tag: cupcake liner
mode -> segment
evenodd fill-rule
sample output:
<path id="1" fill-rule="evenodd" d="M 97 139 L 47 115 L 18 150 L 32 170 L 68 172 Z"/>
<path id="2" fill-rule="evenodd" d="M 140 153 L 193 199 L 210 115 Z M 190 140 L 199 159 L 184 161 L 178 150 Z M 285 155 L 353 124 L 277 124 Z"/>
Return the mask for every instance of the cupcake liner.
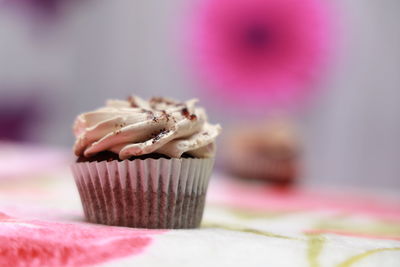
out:
<path id="1" fill-rule="evenodd" d="M 71 166 L 81 199 L 85 216 L 89 222 L 111 225 L 141 228 L 156 228 L 160 229 L 177 228 L 194 228 L 199 227 L 203 213 L 206 194 L 211 171 L 213 166 L 214 159 L 183 159 L 142 159 L 118 161 L 86 162 L 76 163 Z"/>

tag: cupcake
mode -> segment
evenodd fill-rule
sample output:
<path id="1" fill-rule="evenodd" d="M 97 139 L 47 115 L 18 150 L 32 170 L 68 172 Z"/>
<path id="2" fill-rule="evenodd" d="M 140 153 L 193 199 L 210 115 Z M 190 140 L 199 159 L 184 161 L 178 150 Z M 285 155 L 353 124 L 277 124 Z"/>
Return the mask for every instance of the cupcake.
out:
<path id="1" fill-rule="evenodd" d="M 126 100 L 108 100 L 105 107 L 79 115 L 75 121 L 73 129 L 76 139 L 74 150 L 77 159 L 71 168 L 77 185 L 86 219 L 90 222 L 110 225 L 143 228 L 194 228 L 199 227 L 202 217 L 210 174 L 213 166 L 215 150 L 215 140 L 221 130 L 221 126 L 208 123 L 205 109 L 196 106 L 197 100 L 181 102 L 165 98 L 152 98 L 147 101 L 133 95 Z"/>
<path id="2" fill-rule="evenodd" d="M 290 122 L 285 119 L 274 118 L 267 121 L 262 121 L 252 124 L 241 125 L 230 130 L 224 145 L 224 154 L 225 168 L 234 175 L 248 179 L 255 179 L 267 181 L 280 184 L 288 184 L 294 182 L 298 177 L 299 143 L 297 133 L 294 126 Z"/>

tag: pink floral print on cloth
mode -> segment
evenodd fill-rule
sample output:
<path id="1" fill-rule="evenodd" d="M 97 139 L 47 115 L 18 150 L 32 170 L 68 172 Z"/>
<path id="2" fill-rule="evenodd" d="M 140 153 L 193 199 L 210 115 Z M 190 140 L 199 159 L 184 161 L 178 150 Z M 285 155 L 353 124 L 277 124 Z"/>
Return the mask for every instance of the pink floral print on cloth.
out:
<path id="1" fill-rule="evenodd" d="M 84 266 L 97 264 L 123 257 L 140 254 L 145 248 L 151 244 L 153 235 L 164 232 L 162 231 L 139 230 L 134 229 L 77 223 L 62 223 L 34 220 L 22 220 L 0 213 L 0 266 Z"/>

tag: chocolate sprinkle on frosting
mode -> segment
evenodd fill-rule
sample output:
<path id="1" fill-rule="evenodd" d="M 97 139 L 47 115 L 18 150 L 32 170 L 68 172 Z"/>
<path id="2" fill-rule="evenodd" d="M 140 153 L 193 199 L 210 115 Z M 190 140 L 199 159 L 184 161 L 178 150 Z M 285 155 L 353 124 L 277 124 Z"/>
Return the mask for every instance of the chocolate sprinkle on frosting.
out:
<path id="1" fill-rule="evenodd" d="M 169 133 L 169 130 L 163 129 L 153 138 L 152 142 L 153 144 L 160 140 L 162 137 L 168 133 Z"/>
<path id="2" fill-rule="evenodd" d="M 131 104 L 129 105 L 133 108 L 135 108 L 139 107 L 135 100 L 135 98 L 131 96 L 130 95 L 127 99 L 127 101 Z"/>

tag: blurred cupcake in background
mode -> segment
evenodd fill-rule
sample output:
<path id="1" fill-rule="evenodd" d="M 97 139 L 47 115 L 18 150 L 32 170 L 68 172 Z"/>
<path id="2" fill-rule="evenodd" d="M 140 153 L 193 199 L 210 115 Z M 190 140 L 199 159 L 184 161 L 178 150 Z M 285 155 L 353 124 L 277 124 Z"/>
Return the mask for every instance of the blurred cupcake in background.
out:
<path id="1" fill-rule="evenodd" d="M 292 183 L 297 179 L 299 171 L 299 160 L 300 148 L 299 139 L 294 125 L 289 120 L 283 119 L 274 119 L 261 122 L 237 125 L 226 131 L 227 132 L 225 141 L 223 145 L 225 154 L 224 166 L 229 173 L 243 178 L 263 180 L 279 184 L 288 184 Z"/>

